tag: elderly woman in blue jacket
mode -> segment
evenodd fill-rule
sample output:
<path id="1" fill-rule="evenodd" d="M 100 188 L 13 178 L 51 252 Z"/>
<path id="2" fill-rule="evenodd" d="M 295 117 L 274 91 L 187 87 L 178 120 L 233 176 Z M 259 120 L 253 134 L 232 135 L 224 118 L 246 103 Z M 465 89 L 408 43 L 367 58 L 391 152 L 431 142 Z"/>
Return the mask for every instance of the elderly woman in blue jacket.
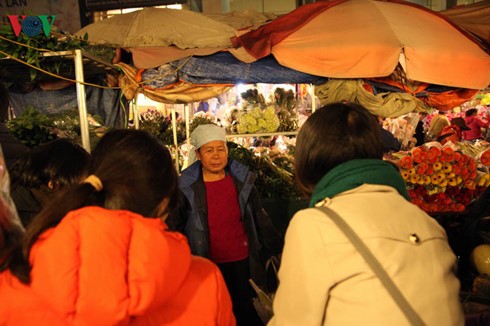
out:
<path id="1" fill-rule="evenodd" d="M 261 206 L 259 194 L 254 185 L 256 175 L 250 172 L 249 168 L 234 160 L 229 160 L 225 130 L 212 124 L 198 126 L 191 135 L 191 143 L 196 149 L 197 161 L 183 171 L 179 179 L 179 186 L 182 195 L 180 209 L 172 213 L 167 221 L 171 229 L 181 231 L 187 236 L 193 254 L 209 258 L 217 264 L 223 275 L 231 295 L 238 325 L 262 325 L 252 305 L 253 290 L 248 282 L 251 277 L 258 285 L 263 283 L 264 263 L 270 256 L 278 254 L 282 249 L 283 242 L 267 214 Z"/>

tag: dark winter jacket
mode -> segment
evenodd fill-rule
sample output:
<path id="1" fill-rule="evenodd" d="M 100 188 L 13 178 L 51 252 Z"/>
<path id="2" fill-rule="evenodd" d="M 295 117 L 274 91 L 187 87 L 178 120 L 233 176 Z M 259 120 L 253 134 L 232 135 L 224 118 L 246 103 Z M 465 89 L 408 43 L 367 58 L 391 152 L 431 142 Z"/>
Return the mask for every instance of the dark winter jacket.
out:
<path id="1" fill-rule="evenodd" d="M 243 224 L 249 240 L 249 255 L 251 270 L 251 276 L 258 285 L 263 283 L 264 262 L 272 255 L 276 255 L 282 251 L 283 240 L 273 225 L 268 215 L 261 206 L 259 194 L 254 185 L 256 176 L 245 166 L 234 160 L 230 160 L 226 168 L 226 173 L 232 176 L 239 198 L 239 202 Z M 180 231 L 186 235 L 193 254 L 209 258 L 209 230 L 207 218 L 206 190 L 202 175 L 201 161 L 197 161 L 182 172 L 179 182 L 181 193 L 181 204 L 179 209 L 171 213 L 166 222 L 172 230 Z"/>
<path id="2" fill-rule="evenodd" d="M 29 151 L 29 148 L 22 143 L 22 142 L 12 135 L 10 133 L 4 122 L 0 122 L 0 143 L 4 158 L 6 164 L 8 169 L 10 170 L 16 161 L 26 153 Z"/>
<path id="3" fill-rule="evenodd" d="M 54 196 L 54 192 L 46 186 L 42 186 L 38 188 L 24 186 L 20 182 L 13 180 L 10 191 L 12 199 L 15 205 L 20 219 L 24 227 L 27 227 L 35 216 L 39 213 L 46 202 Z"/>

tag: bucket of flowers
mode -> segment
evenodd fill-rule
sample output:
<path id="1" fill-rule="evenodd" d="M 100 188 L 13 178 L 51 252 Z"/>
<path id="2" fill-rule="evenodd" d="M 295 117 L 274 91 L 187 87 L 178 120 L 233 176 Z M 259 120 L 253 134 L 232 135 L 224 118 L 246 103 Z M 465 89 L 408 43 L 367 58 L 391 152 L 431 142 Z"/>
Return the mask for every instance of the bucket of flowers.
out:
<path id="1" fill-rule="evenodd" d="M 479 197 L 482 192 L 490 185 L 490 175 L 487 168 L 481 168 L 478 160 L 457 150 L 452 144 L 443 147 L 437 141 L 416 147 L 409 152 L 400 155 L 397 163 L 401 173 L 407 185 L 412 202 L 428 213 L 463 212 L 469 204 Z"/>

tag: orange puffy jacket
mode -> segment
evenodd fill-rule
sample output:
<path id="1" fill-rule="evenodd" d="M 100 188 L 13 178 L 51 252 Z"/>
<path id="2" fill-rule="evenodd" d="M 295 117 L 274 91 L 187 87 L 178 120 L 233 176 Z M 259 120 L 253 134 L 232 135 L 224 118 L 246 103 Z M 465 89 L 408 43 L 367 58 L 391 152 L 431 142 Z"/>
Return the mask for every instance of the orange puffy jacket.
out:
<path id="1" fill-rule="evenodd" d="M 32 280 L 30 287 L 35 298 L 53 310 L 45 317 L 46 322 L 32 318 L 26 325 L 51 325 L 50 318 L 60 318 L 67 325 L 235 325 L 230 297 L 219 269 L 211 262 L 202 258 L 191 256 L 187 241 L 181 234 L 166 231 L 166 225 L 159 219 L 145 218 L 129 211 L 104 209 L 99 207 L 87 207 L 69 213 L 56 227 L 42 234 L 31 250 Z M 29 316 L 30 312 L 40 310 L 35 301 L 31 300 L 33 306 L 23 305 L 22 313 Z M 0 305 L 7 298 L 0 298 Z"/>

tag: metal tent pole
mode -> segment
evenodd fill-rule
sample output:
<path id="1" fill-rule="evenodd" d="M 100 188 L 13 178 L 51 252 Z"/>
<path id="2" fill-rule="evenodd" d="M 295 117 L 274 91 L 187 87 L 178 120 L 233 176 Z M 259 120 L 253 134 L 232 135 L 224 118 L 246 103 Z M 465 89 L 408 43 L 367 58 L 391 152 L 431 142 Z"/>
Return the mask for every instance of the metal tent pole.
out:
<path id="1" fill-rule="evenodd" d="M 172 107 L 171 113 L 172 121 L 173 135 L 174 141 L 175 159 L 175 163 L 176 169 L 179 173 L 180 172 L 179 163 L 179 152 L 177 134 L 177 125 L 176 116 L 175 103 Z"/>
<path id="2" fill-rule="evenodd" d="M 315 86 L 312 84 L 310 84 L 310 89 L 309 87 L 310 93 L 310 94 L 312 102 L 312 112 L 313 114 L 316 110 L 316 106 L 315 93 Z"/>
<path id="3" fill-rule="evenodd" d="M 138 95 L 136 95 L 135 100 L 132 101 L 133 124 L 135 129 L 140 129 L 140 113 L 138 103 Z"/>
<path id="4" fill-rule="evenodd" d="M 189 105 L 191 104 L 186 104 L 185 107 L 185 119 L 186 137 L 186 142 L 189 149 L 190 147 L 190 116 Z"/>
<path id="5" fill-rule="evenodd" d="M 76 82 L 77 100 L 79 114 L 80 126 L 82 145 L 85 150 L 90 153 L 91 150 L 87 115 L 85 85 L 83 84 L 84 80 L 83 61 L 82 50 L 78 49 L 74 51 L 75 75 L 77 83 Z"/>

